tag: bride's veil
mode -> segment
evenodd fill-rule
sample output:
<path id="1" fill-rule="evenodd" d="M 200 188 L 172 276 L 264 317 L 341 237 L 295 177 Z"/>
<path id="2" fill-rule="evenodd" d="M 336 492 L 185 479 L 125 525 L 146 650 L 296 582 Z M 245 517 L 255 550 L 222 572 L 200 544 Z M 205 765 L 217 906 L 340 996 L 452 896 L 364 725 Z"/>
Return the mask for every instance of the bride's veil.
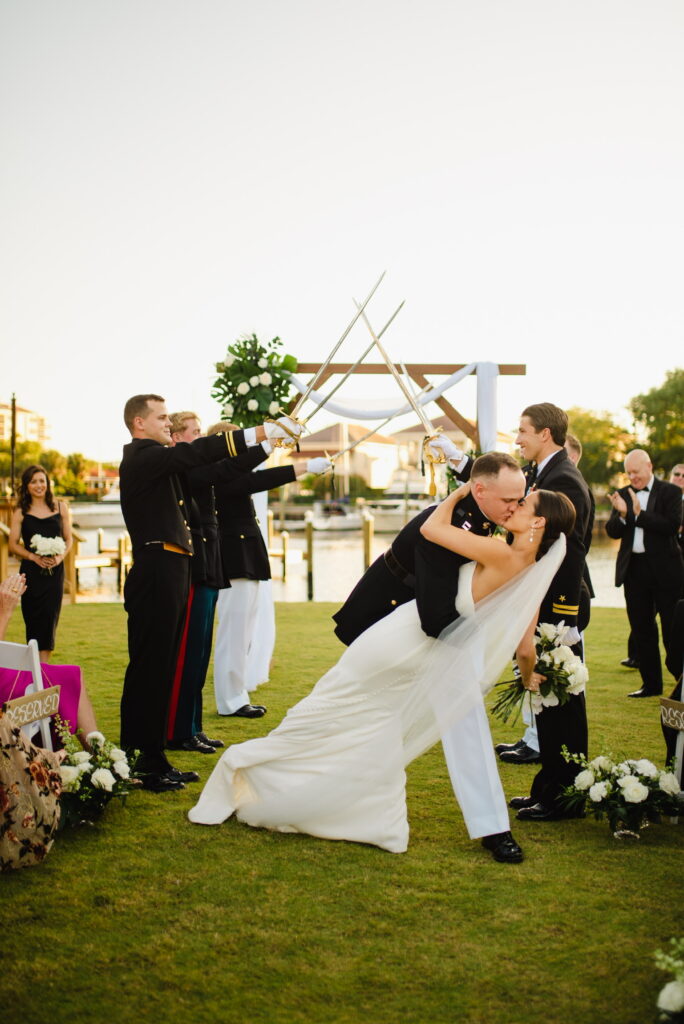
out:
<path id="1" fill-rule="evenodd" d="M 402 709 L 402 726 L 406 764 L 435 744 L 455 722 L 465 717 L 495 684 L 537 611 L 565 555 L 566 539 L 562 535 L 553 544 L 546 555 L 477 604 L 472 614 L 459 618 L 442 632 L 430 650 Z"/>

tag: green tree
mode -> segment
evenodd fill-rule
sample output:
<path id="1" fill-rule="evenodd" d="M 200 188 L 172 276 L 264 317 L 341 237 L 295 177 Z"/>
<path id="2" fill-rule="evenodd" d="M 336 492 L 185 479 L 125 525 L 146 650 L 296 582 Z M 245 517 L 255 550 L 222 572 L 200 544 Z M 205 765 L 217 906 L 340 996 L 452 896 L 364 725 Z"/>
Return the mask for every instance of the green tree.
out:
<path id="1" fill-rule="evenodd" d="M 684 369 L 678 368 L 667 373 L 663 384 L 633 398 L 629 403 L 629 407 L 635 420 L 641 427 L 645 436 L 644 448 L 648 451 L 655 468 L 668 472 L 675 463 L 684 461 Z"/>
<path id="2" fill-rule="evenodd" d="M 609 413 L 605 412 L 598 413 L 575 407 L 568 410 L 570 432 L 578 438 L 582 445 L 583 451 L 580 469 L 586 481 L 592 485 L 609 486 L 613 477 L 622 470 L 624 455 L 634 444 L 633 436 L 614 421 Z"/>
<path id="3" fill-rule="evenodd" d="M 74 477 L 79 478 L 83 477 L 87 469 L 88 463 L 84 455 L 78 452 L 67 455 L 66 462 L 68 470 Z"/>

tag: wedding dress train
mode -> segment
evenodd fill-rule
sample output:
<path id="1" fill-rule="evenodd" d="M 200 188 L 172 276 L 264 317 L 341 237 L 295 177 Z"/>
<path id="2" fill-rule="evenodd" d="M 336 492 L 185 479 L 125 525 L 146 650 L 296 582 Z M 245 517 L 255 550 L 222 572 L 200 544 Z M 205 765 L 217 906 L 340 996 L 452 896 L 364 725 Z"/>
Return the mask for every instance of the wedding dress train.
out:
<path id="1" fill-rule="evenodd" d="M 405 852 L 409 834 L 405 789 L 405 765 L 435 743 L 447 728 L 470 711 L 496 681 L 537 608 L 562 558 L 558 540 L 547 556 L 475 606 L 471 586 L 475 562 L 461 566 L 457 604 L 460 617 L 435 640 L 422 631 L 414 601 L 404 604 L 361 634 L 304 699 L 290 709 L 279 726 L 268 735 L 229 747 L 216 765 L 188 819 L 198 824 L 219 824 L 235 813 L 239 820 L 251 826 L 373 844 L 391 852 Z"/>

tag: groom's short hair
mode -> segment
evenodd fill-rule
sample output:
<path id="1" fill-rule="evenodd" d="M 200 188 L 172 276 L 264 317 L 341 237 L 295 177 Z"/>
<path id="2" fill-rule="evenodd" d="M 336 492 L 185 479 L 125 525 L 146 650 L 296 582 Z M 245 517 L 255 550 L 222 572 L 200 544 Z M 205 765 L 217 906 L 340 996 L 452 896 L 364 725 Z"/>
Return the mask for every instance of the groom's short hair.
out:
<path id="1" fill-rule="evenodd" d="M 477 458 L 474 462 L 471 469 L 471 479 L 486 477 L 497 477 L 502 469 L 506 467 L 513 470 L 520 471 L 519 463 L 510 454 L 499 452 L 489 452 Z"/>
<path id="2" fill-rule="evenodd" d="M 568 428 L 568 417 L 565 411 L 551 403 L 539 403 L 526 407 L 521 415 L 528 418 L 531 422 L 536 433 L 540 433 L 544 428 L 548 428 L 554 443 L 564 447 Z"/>

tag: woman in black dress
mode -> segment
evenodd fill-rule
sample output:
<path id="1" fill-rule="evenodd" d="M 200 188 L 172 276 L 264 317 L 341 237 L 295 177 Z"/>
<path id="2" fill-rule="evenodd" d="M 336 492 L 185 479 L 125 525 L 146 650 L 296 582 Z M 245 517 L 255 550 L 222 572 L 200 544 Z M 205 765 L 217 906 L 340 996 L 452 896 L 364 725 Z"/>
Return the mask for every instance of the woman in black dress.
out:
<path id="1" fill-rule="evenodd" d="M 26 640 L 36 639 L 41 662 L 48 662 L 55 645 L 55 634 L 61 608 L 64 582 L 64 558 L 72 543 L 70 519 L 67 505 L 53 497 L 47 472 L 41 465 L 31 465 L 22 474 L 18 506 L 13 514 L 9 542 L 10 551 L 21 558 L 20 571 L 26 576 L 27 589 L 22 598 L 22 612 L 26 627 Z M 40 556 L 30 542 L 37 535 L 43 538 L 62 538 L 65 545 L 63 552 L 52 556 Z"/>

